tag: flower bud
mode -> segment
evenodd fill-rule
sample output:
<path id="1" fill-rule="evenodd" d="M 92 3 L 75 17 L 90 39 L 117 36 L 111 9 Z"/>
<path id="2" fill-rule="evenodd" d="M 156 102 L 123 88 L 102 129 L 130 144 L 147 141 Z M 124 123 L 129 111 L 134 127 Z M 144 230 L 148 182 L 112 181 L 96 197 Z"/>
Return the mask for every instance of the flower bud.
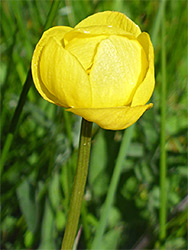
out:
<path id="1" fill-rule="evenodd" d="M 149 100 L 153 92 L 155 83 L 154 76 L 154 60 L 153 47 L 148 34 L 141 31 L 139 27 L 126 16 L 120 12 L 105 11 L 89 16 L 73 28 L 62 26 L 56 26 L 46 31 L 38 43 L 35 49 L 32 60 L 32 73 L 35 86 L 43 98 L 50 102 L 63 107 L 68 108 L 69 111 L 82 117 L 89 121 L 97 123 L 101 127 L 105 129 L 116 130 L 124 129 L 136 122 L 145 111 L 153 106 L 153 104 L 146 104 Z"/>

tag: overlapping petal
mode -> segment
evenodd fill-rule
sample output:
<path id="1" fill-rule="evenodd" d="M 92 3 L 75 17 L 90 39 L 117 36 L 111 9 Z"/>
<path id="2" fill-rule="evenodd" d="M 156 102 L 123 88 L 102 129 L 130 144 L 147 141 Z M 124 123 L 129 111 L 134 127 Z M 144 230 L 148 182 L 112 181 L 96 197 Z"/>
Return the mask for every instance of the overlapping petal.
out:
<path id="1" fill-rule="evenodd" d="M 66 33 L 64 37 L 65 44 L 66 44 L 75 38 L 89 38 L 89 37 L 105 35 L 106 37 L 110 35 L 122 35 L 134 38 L 136 37 L 132 35 L 132 33 L 126 31 L 120 28 L 115 27 L 111 26 L 99 25 L 101 26 L 94 25 L 96 26 L 81 27 L 72 29 L 71 31 Z"/>
<path id="2" fill-rule="evenodd" d="M 80 116 L 89 121 L 94 122 L 104 129 L 115 130 L 121 130 L 126 128 L 130 126 L 138 120 L 146 110 L 151 108 L 154 104 L 150 104 L 146 105 L 133 107 L 126 106 L 122 107 L 110 108 L 98 108 L 100 109 L 95 108 L 91 109 L 92 108 L 84 109 L 75 109 L 73 108 L 66 110 Z"/>
<path id="3" fill-rule="evenodd" d="M 132 34 L 136 37 L 141 33 L 140 28 L 125 15 L 119 12 L 107 11 L 103 11 L 105 12 L 100 12 L 90 16 L 81 21 L 79 24 L 74 27 L 77 28 L 91 26 L 99 26 L 104 25 L 109 26 L 113 26 L 113 27 L 122 29 Z"/>
<path id="4" fill-rule="evenodd" d="M 138 38 L 138 40 L 144 49 L 146 54 L 148 57 L 148 67 L 146 75 L 144 79 L 140 85 L 138 87 L 135 92 L 131 106 L 143 105 L 148 102 L 153 92 L 155 86 L 154 69 L 154 56 L 153 47 L 149 36 L 147 33 L 143 32 Z"/>
<path id="5" fill-rule="evenodd" d="M 148 65 L 145 53 L 142 47 L 137 40 L 129 39 L 125 37 L 117 36 L 110 36 L 109 38 L 102 41 L 97 49 L 97 53 L 94 59 L 94 63 L 91 70 L 90 75 L 90 79 L 92 90 L 92 99 L 93 97 L 92 107 L 100 108 L 105 107 L 114 107 L 128 105 L 132 101 L 132 97 L 138 84 L 140 83 L 145 75 L 146 69 Z"/>
<path id="6" fill-rule="evenodd" d="M 91 91 L 90 84 L 88 76 L 82 66 L 74 56 L 63 48 L 62 44 L 54 38 L 50 37 L 46 43 L 44 43 L 42 49 L 38 50 L 36 47 L 35 57 L 39 60 L 33 60 L 33 67 L 32 67 L 34 79 L 35 84 L 39 92 L 43 97 L 45 99 L 47 99 L 54 103 L 55 103 L 64 107 L 86 107 L 91 106 Z M 71 68 L 71 74 L 69 73 Z M 45 91 L 48 90 L 48 92 Z"/>
<path id="7" fill-rule="evenodd" d="M 51 93 L 48 90 L 41 81 L 41 79 L 38 67 L 39 66 L 39 62 L 42 50 L 47 43 L 51 36 L 52 37 L 56 38 L 60 43 L 66 33 L 72 30 L 72 28 L 64 26 L 56 26 L 52 28 L 51 28 L 44 32 L 40 40 L 37 45 L 33 54 L 31 67 L 32 71 L 32 75 L 33 77 L 34 83 L 37 89 L 43 98 L 48 101 L 54 103 L 58 105 L 60 105 L 61 101 Z"/>
<path id="8" fill-rule="evenodd" d="M 81 38 L 78 35 L 77 37 L 69 42 L 65 47 L 66 51 L 67 50 L 75 56 L 82 65 L 86 71 L 87 70 L 91 67 L 94 58 L 96 51 L 97 47 L 102 40 L 106 38 L 106 36 L 87 37 Z"/>
<path id="9" fill-rule="evenodd" d="M 100 26 L 91 26 L 82 28 L 74 29 L 69 32 L 65 34 L 64 39 L 65 49 L 72 53 L 80 62 L 83 66 L 85 70 L 88 70 L 91 66 L 93 62 L 94 56 L 97 50 L 97 47 L 101 41 L 107 38 L 111 35 L 120 35 L 128 37 L 133 40 L 135 38 L 129 33 L 119 28 L 110 27 L 102 25 Z"/>

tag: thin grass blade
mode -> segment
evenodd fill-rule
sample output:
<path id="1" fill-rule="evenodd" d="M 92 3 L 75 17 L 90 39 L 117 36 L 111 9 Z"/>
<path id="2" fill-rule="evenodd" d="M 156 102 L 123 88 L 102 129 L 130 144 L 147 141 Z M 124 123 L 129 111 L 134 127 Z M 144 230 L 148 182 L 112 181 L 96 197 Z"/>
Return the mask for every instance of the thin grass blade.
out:
<path id="1" fill-rule="evenodd" d="M 32 82 L 31 69 L 30 69 L 27 75 L 27 77 L 23 87 L 22 92 L 20 96 L 19 101 L 16 108 L 15 112 L 14 112 L 12 120 L 11 120 L 9 132 L 7 136 L 4 145 L 7 147 L 3 147 L 2 152 L 2 156 L 0 163 L 0 174 L 2 174 L 4 166 L 6 159 L 8 153 L 12 142 L 12 138 L 14 138 L 9 134 L 14 134 L 16 128 L 21 114 L 25 103 L 26 101 L 27 95 L 32 84 Z M 44 26 L 44 31 L 49 28 L 52 24 L 57 12 L 60 1 L 56 0 L 54 0 L 51 6 L 46 22 Z"/>

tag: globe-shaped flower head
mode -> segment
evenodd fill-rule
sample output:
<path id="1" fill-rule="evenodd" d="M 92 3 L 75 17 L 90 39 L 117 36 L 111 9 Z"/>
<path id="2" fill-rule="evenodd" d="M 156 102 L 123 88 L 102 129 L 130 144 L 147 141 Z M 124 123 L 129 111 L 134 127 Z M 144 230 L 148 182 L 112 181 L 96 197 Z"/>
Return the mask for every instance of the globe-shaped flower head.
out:
<path id="1" fill-rule="evenodd" d="M 150 104 L 146 104 L 149 100 L 153 92 L 155 83 L 154 76 L 154 60 L 153 47 L 148 34 L 141 31 L 139 27 L 126 16 L 120 12 L 105 11 L 93 15 L 86 18 L 73 28 L 62 26 L 57 26 L 50 29 L 45 32 L 35 48 L 32 61 L 32 73 L 34 82 L 37 89 L 43 98 L 52 103 L 66 108 L 73 113 L 83 117 L 85 119 L 96 123 L 103 128 L 107 129 L 116 130 L 124 129 L 136 122 L 145 111 L 153 106 Z"/>

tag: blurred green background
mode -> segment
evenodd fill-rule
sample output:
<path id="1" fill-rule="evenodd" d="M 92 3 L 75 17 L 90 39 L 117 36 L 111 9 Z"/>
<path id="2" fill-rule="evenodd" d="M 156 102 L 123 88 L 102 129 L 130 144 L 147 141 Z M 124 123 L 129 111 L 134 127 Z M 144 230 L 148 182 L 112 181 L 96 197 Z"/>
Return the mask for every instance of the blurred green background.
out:
<path id="1" fill-rule="evenodd" d="M 12 120 L 19 99 L 29 70 L 33 50 L 42 33 L 44 26 L 64 25 L 73 26 L 87 16 L 96 12 L 107 10 L 116 10 L 124 13 L 140 26 L 142 30 L 150 34 L 155 50 L 156 87 L 152 100 L 154 106 L 152 110 L 147 111 L 131 130 L 131 142 L 123 158 L 121 175 L 118 183 L 114 201 L 109 211 L 108 220 L 99 249 L 159 249 L 159 242 L 160 178 L 160 137 L 161 111 L 162 105 L 166 105 L 166 118 L 164 122 L 166 127 L 165 146 L 167 157 L 167 177 L 165 181 L 167 197 L 167 232 L 164 242 L 165 249 L 187 249 L 186 235 L 187 229 L 186 223 L 187 215 L 186 207 L 187 203 L 187 179 L 188 175 L 187 166 L 187 97 L 186 88 L 187 74 L 188 28 L 187 24 L 188 2 L 183 0 L 170 0 L 166 1 L 165 19 L 162 18 L 162 7 L 165 1 L 117 0 L 70 0 L 58 1 L 52 6 L 53 1 L 22 0 L 16 1 L 5 0 L 1 3 L 0 74 L 1 98 L 1 146 L 4 166 L 1 177 L 1 249 L 60 249 L 67 216 L 77 157 L 80 123 L 80 118 L 72 114 L 66 112 L 61 108 L 47 102 L 40 97 L 32 84 L 22 109 L 18 111 Z M 91 159 L 88 179 L 81 217 L 82 231 L 78 247 L 80 249 L 91 249 L 103 211 L 103 206 L 116 162 L 124 131 L 106 131 L 94 125 L 93 133 Z M 166 72 L 166 104 L 161 101 L 164 72 Z M 163 43 L 166 47 L 166 67 L 161 62 L 161 58 L 164 51 Z M 165 37 L 160 31 L 165 25 Z M 27 96 L 25 90 L 23 97 Z"/>

